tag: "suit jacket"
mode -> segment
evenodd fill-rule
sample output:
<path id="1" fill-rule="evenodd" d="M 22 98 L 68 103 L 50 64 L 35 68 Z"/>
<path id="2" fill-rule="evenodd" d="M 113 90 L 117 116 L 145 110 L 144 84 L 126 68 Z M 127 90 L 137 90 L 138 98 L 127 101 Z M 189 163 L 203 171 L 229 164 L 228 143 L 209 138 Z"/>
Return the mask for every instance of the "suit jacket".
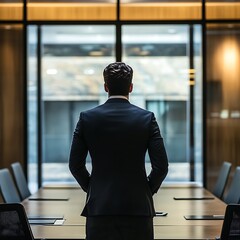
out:
<path id="1" fill-rule="evenodd" d="M 161 137 L 159 128 L 153 113 L 131 104 L 128 100 L 120 98 L 107 99 L 105 103 L 93 109 L 81 113 L 74 134 L 70 153 L 69 166 L 71 172 L 84 191 L 87 192 L 86 204 L 82 213 L 83 216 L 96 216 L 115 215 L 154 216 L 155 214 L 152 195 L 157 192 L 168 171 L 168 161 L 162 137 Z M 147 177 L 145 169 L 145 157 L 147 150 L 149 154 L 152 168 L 151 173 Z M 92 162 L 92 171 L 90 175 L 85 166 L 87 153 L 89 152 Z"/>

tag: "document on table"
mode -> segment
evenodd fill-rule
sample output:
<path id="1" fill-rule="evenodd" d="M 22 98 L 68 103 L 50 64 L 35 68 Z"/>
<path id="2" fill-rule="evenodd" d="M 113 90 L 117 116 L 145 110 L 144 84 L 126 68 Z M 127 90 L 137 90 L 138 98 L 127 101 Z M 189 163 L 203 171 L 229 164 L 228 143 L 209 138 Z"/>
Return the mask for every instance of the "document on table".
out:
<path id="1" fill-rule="evenodd" d="M 174 200 L 212 200 L 215 198 L 213 197 L 174 197 Z"/>
<path id="2" fill-rule="evenodd" d="M 65 220 L 66 219 L 29 219 L 29 223 L 33 225 L 63 225 L 63 224 Z"/>
<path id="3" fill-rule="evenodd" d="M 28 218 L 30 220 L 39 219 L 37 220 L 42 219 L 52 219 L 56 220 L 58 219 L 62 219 L 65 217 L 62 215 L 29 215 Z"/>
<path id="4" fill-rule="evenodd" d="M 187 215 L 183 217 L 187 220 L 222 220 L 224 219 L 224 215 Z"/>
<path id="5" fill-rule="evenodd" d="M 34 198 L 36 197 L 32 197 L 27 199 L 30 201 L 67 201 L 70 199 L 68 198 L 52 198 L 38 197 Z"/>

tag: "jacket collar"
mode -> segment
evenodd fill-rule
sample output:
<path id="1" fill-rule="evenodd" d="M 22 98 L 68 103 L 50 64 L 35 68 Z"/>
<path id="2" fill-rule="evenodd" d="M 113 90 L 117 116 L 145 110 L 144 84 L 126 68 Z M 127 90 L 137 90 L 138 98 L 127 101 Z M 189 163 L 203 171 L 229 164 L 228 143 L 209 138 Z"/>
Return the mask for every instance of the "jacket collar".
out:
<path id="1" fill-rule="evenodd" d="M 115 98 L 110 98 L 105 102 L 108 103 L 130 103 L 128 99 L 124 98 L 117 98 L 113 97 Z"/>

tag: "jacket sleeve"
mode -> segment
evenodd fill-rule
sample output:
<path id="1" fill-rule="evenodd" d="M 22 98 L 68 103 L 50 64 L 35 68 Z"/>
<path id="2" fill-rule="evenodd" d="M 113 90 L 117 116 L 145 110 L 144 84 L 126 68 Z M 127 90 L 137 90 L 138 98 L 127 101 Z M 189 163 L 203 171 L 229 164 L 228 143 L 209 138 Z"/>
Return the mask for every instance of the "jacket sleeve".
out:
<path id="1" fill-rule="evenodd" d="M 69 168 L 72 174 L 84 191 L 87 192 L 88 187 L 90 178 L 90 175 L 86 168 L 86 159 L 88 151 L 88 149 L 83 136 L 83 112 L 82 114 L 81 112 L 80 117 L 74 132 L 73 137 L 70 153 L 69 162 Z"/>
<path id="2" fill-rule="evenodd" d="M 168 172 L 168 160 L 163 140 L 162 136 L 161 136 L 159 127 L 155 118 L 154 114 L 152 112 L 152 115 L 150 127 L 150 139 L 148 147 L 148 151 L 150 159 L 152 169 L 148 177 L 148 181 L 152 194 L 156 193 L 160 187 L 162 182 L 165 178 Z"/>

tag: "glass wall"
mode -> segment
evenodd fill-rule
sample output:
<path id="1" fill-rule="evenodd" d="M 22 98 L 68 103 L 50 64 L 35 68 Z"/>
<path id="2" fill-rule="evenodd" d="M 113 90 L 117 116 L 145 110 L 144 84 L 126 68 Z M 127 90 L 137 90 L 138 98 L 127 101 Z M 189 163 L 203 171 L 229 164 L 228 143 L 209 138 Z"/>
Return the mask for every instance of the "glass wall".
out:
<path id="1" fill-rule="evenodd" d="M 209 24 L 207 27 L 207 88 L 207 147 L 208 150 L 206 158 L 210 160 L 207 162 L 209 183 L 209 188 L 211 188 L 217 177 L 219 167 L 223 161 L 228 161 L 234 164 L 232 168 L 234 172 L 236 166 L 239 166 L 240 158 L 239 146 L 240 138 L 240 67 L 240 24 Z"/>
<path id="2" fill-rule="evenodd" d="M 193 61 L 193 70 L 189 73 L 190 85 L 190 89 L 192 86 L 193 94 L 193 112 L 194 116 L 193 121 L 193 128 L 194 134 L 193 143 L 194 149 L 193 154 L 194 164 L 194 168 L 191 173 L 194 174 L 193 179 L 198 182 L 203 182 L 203 146 L 203 103 L 203 81 L 202 66 L 203 64 L 202 59 L 203 54 L 202 43 L 202 29 L 201 25 L 193 25 L 193 54 L 194 52 Z"/>
<path id="3" fill-rule="evenodd" d="M 43 175 L 43 184 L 47 182 L 62 181 L 73 181 L 72 177 L 68 169 L 68 162 L 70 146 L 73 133 L 81 111 L 91 108 L 105 101 L 107 96 L 104 91 L 102 73 L 104 67 L 109 63 L 115 61 L 115 27 L 110 25 L 108 26 L 84 25 L 86 26 L 42 26 L 42 67 L 41 71 L 42 83 L 42 102 L 43 112 L 42 121 L 43 131 L 42 135 L 43 147 L 43 163 L 42 167 Z"/>
<path id="4" fill-rule="evenodd" d="M 202 83 L 201 62 L 201 29 L 200 25 L 194 25 L 192 33 L 189 25 L 122 25 L 122 60 L 132 66 L 134 70 L 134 90 L 129 97 L 132 103 L 155 112 L 164 139 L 170 162 L 170 172 L 167 177 L 167 181 L 186 181 L 195 180 L 201 182 L 202 178 L 201 140 L 202 136 L 201 127 L 202 123 L 201 106 Z M 94 107 L 106 101 L 107 95 L 104 90 L 102 72 L 106 65 L 115 61 L 115 26 L 107 25 L 90 25 L 78 26 L 69 25 L 65 26 L 41 26 L 41 69 L 42 135 L 42 183 L 74 181 L 68 169 L 68 162 L 70 146 L 74 129 L 81 111 Z M 36 30 L 33 26 L 30 32 L 34 35 L 30 38 L 31 60 L 30 84 L 35 86 L 35 50 Z M 190 126 L 194 129 L 191 134 L 196 140 L 196 146 L 190 144 Z M 36 130 L 36 112 L 32 111 L 33 117 L 30 123 Z M 36 88 L 32 86 L 32 96 L 35 101 Z M 195 172 L 195 179 L 191 179 L 191 167 Z M 191 114 L 190 109 L 191 104 L 195 106 L 195 112 Z M 150 171 L 150 162 L 147 156 L 147 171 Z M 191 115 L 196 115 L 195 121 L 190 123 Z M 193 96 L 190 95 L 190 88 L 196 89 Z M 87 160 L 89 169 L 92 170 L 89 156 Z M 193 149 L 194 155 L 192 159 L 189 152 Z M 36 107 L 36 102 L 32 101 L 31 106 Z M 36 161 L 35 157 L 31 154 L 32 162 Z M 190 40 L 192 45 L 192 51 L 190 47 Z"/>
<path id="5" fill-rule="evenodd" d="M 129 25 L 123 27 L 123 60 L 129 63 L 134 68 L 134 90 L 130 97 L 132 102 L 155 113 L 158 122 L 164 139 L 170 163 L 170 170 L 166 180 L 171 181 L 190 181 L 190 144 L 189 140 L 190 132 L 190 124 L 194 124 L 197 131 L 191 133 L 196 137 L 197 143 L 201 138 L 201 131 L 198 130 L 202 124 L 201 115 L 196 116 L 198 120 L 194 123 L 190 123 L 190 110 L 189 108 L 190 102 L 196 101 L 194 96 L 190 101 L 190 84 L 189 80 L 190 58 L 190 38 L 189 25 Z M 196 50 L 196 73 L 199 77 L 195 79 L 197 87 L 202 84 L 201 73 L 201 56 L 199 52 L 200 39 L 201 33 L 196 25 L 195 35 L 197 37 L 194 45 Z M 201 163 L 196 172 L 197 179 L 201 179 L 202 170 L 201 172 Z M 198 87 L 196 93 L 199 97 L 202 91 Z M 198 151 L 193 146 L 195 153 Z"/>
<path id="6" fill-rule="evenodd" d="M 38 135 L 39 131 L 38 126 L 39 122 L 38 105 L 38 68 L 37 43 L 38 45 L 37 36 L 37 26 L 28 26 L 28 47 L 27 51 L 28 55 L 28 70 L 27 74 L 28 78 L 28 86 L 27 90 L 28 90 L 27 94 L 28 98 L 28 137 L 28 173 L 29 187 L 31 192 L 35 192 L 38 188 L 38 162 L 39 158 L 38 153 Z"/>

